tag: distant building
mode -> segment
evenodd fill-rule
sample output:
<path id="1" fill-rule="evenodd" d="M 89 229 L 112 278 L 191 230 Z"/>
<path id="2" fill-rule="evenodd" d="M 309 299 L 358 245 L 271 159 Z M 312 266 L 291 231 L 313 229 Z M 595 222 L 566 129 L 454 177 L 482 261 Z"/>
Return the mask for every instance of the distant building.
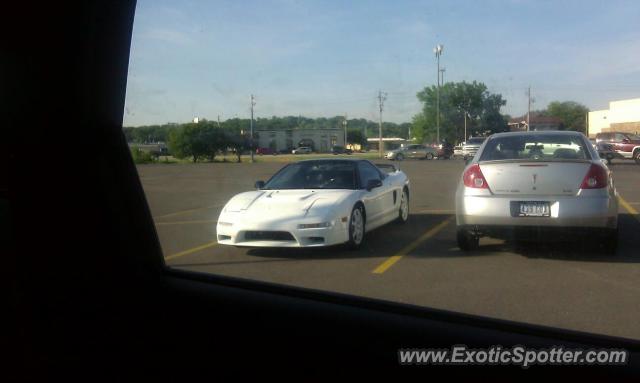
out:
<path id="1" fill-rule="evenodd" d="M 530 127 L 529 128 L 530 131 L 537 131 L 560 130 L 562 129 L 562 121 L 560 118 L 548 116 L 542 116 L 534 114 L 531 114 L 529 120 Z M 527 131 L 527 117 L 525 114 L 524 116 L 513 118 L 508 122 L 508 126 L 511 131 Z"/>
<path id="2" fill-rule="evenodd" d="M 339 128 L 323 129 L 262 129 L 258 128 L 256 131 L 258 136 L 258 147 L 265 148 L 270 148 L 277 151 L 288 150 L 301 146 L 308 146 L 317 152 L 329 152 L 333 146 L 345 146 L 344 129 Z"/>
<path id="3" fill-rule="evenodd" d="M 614 101 L 609 103 L 609 109 L 589 112 L 588 119 L 588 135 L 593 138 L 597 133 L 614 131 L 619 132 L 624 132 L 635 133 L 640 132 L 640 98 Z"/>

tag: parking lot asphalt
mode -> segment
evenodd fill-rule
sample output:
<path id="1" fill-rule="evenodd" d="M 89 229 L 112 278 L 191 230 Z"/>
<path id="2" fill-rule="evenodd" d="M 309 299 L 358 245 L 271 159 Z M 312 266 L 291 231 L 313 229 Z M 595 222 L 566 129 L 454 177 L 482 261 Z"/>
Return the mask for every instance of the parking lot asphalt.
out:
<path id="1" fill-rule="evenodd" d="M 481 239 L 479 250 L 466 253 L 459 250 L 455 241 L 454 192 L 465 163 L 459 160 L 435 160 L 431 161 L 404 161 L 399 164 L 411 180 L 410 220 L 406 225 L 389 224 L 368 234 L 363 249 L 350 251 L 339 248 L 315 249 L 245 249 L 216 245 L 215 222 L 226 201 L 236 193 L 252 190 L 256 180 L 265 180 L 285 164 L 275 162 L 253 163 L 160 164 L 139 166 L 138 170 L 156 225 L 167 265 L 176 268 L 350 294 L 509 320 L 636 339 L 640 339 L 640 245 L 637 238 L 640 228 L 640 167 L 629 161 L 615 161 L 612 167 L 617 188 L 621 198 L 619 221 L 619 247 L 616 255 L 610 256 L 598 252 L 591 242 L 576 238 L 571 242 L 556 244 L 533 243 L 524 246 L 489 238 Z"/>

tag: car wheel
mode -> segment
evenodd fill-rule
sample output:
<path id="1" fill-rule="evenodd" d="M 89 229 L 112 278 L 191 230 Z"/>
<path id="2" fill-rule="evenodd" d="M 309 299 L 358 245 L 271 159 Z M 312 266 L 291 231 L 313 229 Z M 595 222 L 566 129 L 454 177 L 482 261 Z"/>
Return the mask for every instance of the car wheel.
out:
<path id="1" fill-rule="evenodd" d="M 640 149 L 638 149 L 634 152 L 633 157 L 634 159 L 636 164 L 640 165 Z"/>
<path id="2" fill-rule="evenodd" d="M 468 229 L 461 227 L 457 227 L 457 243 L 459 248 L 464 251 L 469 251 L 476 250 L 479 246 L 479 237 L 472 234 Z"/>
<path id="3" fill-rule="evenodd" d="M 428 160 L 433 160 L 434 158 L 434 157 L 433 153 L 427 153 L 425 157 Z"/>
<path id="4" fill-rule="evenodd" d="M 402 154 L 398 154 L 396 157 L 397 160 L 399 161 L 403 161 L 404 159 L 404 155 Z"/>
<path id="5" fill-rule="evenodd" d="M 365 218 L 363 206 L 361 204 L 357 204 L 352 210 L 351 215 L 349 222 L 349 240 L 347 243 L 347 247 L 352 250 L 356 250 L 360 248 L 364 242 L 365 232 Z"/>
<path id="6" fill-rule="evenodd" d="M 403 224 L 407 222 L 409 217 L 409 197 L 406 189 L 403 189 L 400 204 L 397 222 Z"/>
<path id="7" fill-rule="evenodd" d="M 617 251 L 618 241 L 618 232 L 617 228 L 612 230 L 607 230 L 601 243 L 601 247 L 604 253 L 608 255 L 615 255 Z"/>

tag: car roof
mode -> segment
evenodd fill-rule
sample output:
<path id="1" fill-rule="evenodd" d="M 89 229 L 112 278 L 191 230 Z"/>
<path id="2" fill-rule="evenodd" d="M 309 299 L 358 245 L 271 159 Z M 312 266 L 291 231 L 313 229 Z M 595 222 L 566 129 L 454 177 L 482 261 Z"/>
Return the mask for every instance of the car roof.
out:
<path id="1" fill-rule="evenodd" d="M 545 135 L 571 136 L 584 136 L 584 134 L 580 132 L 572 131 L 521 131 L 519 132 L 510 132 L 496 133 L 490 136 L 489 138 L 511 137 L 516 136 L 532 136 L 544 134 Z"/>
<path id="2" fill-rule="evenodd" d="M 347 158 L 318 158 L 316 159 L 307 159 L 294 162 L 294 163 L 315 162 L 354 162 L 352 163 L 367 161 L 365 162 L 370 162 L 369 160 L 357 158 L 353 159 Z"/>

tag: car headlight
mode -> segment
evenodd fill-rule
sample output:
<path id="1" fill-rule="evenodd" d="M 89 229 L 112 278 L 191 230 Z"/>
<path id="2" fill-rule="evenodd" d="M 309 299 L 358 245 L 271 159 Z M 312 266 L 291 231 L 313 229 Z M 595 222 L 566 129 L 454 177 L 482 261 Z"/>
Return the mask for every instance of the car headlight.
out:
<path id="1" fill-rule="evenodd" d="M 323 222 L 321 223 L 301 224 L 298 225 L 298 228 L 301 229 L 323 228 L 327 228 L 333 226 L 333 222 Z"/>
<path id="2" fill-rule="evenodd" d="M 218 225 L 223 226 L 232 226 L 233 224 L 234 223 L 224 222 L 219 221 L 218 224 Z"/>

